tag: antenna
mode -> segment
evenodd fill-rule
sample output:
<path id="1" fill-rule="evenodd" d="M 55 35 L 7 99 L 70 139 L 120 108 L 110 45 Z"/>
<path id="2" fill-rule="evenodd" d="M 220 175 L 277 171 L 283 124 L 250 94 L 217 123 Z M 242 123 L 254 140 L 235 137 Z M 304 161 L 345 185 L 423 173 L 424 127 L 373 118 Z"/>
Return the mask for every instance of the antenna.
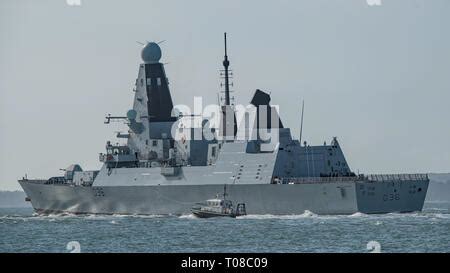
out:
<path id="1" fill-rule="evenodd" d="M 302 134 L 303 126 L 304 108 L 304 101 L 303 99 L 302 104 L 301 120 L 300 132 L 299 141 L 301 147 Z"/>
<path id="2" fill-rule="evenodd" d="M 227 58 L 227 45 L 226 32 L 224 34 L 224 42 L 225 48 L 224 46 L 225 50 L 225 58 Z"/>
<path id="3" fill-rule="evenodd" d="M 225 105 L 230 105 L 230 100 L 229 79 L 229 73 L 228 68 L 230 63 L 228 59 L 227 52 L 227 38 L 226 33 L 225 31 L 224 36 L 225 53 L 224 58 L 223 65 L 225 69 L 225 76 Z"/>
<path id="4" fill-rule="evenodd" d="M 224 194 L 223 195 L 225 201 L 227 195 L 226 190 L 226 184 L 224 184 Z"/>

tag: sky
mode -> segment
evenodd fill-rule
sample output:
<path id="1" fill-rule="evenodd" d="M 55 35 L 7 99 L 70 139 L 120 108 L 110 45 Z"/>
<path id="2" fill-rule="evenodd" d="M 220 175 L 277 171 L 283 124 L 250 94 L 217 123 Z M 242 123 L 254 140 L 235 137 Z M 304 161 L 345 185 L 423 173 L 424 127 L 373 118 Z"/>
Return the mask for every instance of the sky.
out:
<path id="1" fill-rule="evenodd" d="M 59 169 L 78 162 L 84 169 L 99 169 L 98 153 L 104 152 L 106 140 L 113 140 L 119 125 L 104 125 L 103 121 L 106 114 L 124 115 L 132 106 L 134 85 L 140 62 L 141 41 L 163 41 L 161 46 L 174 104 L 193 105 L 193 96 L 202 96 L 204 103 L 215 103 L 220 86 L 219 72 L 223 56 L 223 32 L 228 32 L 228 53 L 234 76 L 233 87 L 236 103 L 247 104 L 257 88 L 271 93 L 273 104 L 279 105 L 284 126 L 291 127 L 295 139 L 299 136 L 301 101 L 305 100 L 303 137 L 310 145 L 320 145 L 337 135 L 352 170 L 362 173 L 411 173 L 450 172 L 450 0 L 382 0 L 380 5 L 369 5 L 366 0 L 303 0 L 289 1 L 237 0 L 148 1 L 81 0 L 81 5 L 68 5 L 78 0 L 1 0 L 0 5 L 0 190 L 19 190 L 17 180 L 26 174 L 32 178 L 45 178 L 63 174 Z"/>

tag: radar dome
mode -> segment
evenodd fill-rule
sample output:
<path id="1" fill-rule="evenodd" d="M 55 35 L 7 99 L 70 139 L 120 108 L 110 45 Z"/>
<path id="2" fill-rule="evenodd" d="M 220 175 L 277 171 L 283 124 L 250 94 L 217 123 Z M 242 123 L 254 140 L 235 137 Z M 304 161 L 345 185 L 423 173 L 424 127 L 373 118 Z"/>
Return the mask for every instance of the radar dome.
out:
<path id="1" fill-rule="evenodd" d="M 128 111 L 127 114 L 127 118 L 130 120 L 135 120 L 137 116 L 137 111 L 136 111 L 133 109 L 132 109 Z"/>
<path id="2" fill-rule="evenodd" d="M 153 42 L 148 42 L 143 48 L 141 52 L 141 56 L 144 62 L 147 63 L 158 63 L 162 55 L 161 50 L 158 44 Z"/>

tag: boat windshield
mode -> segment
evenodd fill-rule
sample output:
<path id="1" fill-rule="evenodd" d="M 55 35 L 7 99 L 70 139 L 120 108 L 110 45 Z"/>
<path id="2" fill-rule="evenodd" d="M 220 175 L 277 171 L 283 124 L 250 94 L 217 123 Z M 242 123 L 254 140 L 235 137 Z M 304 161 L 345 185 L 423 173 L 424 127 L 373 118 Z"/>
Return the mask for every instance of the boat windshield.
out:
<path id="1" fill-rule="evenodd" d="M 207 204 L 208 206 L 212 206 L 217 207 L 222 206 L 223 202 L 222 204 L 223 201 L 218 199 L 209 199 L 211 200 L 207 200 Z"/>

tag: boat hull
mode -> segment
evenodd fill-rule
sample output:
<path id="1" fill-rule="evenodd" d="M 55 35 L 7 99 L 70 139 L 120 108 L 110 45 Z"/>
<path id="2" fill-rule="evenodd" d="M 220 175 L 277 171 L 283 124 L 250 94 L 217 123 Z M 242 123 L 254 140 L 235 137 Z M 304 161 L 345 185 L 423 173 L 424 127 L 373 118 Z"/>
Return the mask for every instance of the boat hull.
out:
<path id="1" fill-rule="evenodd" d="M 191 210 L 192 214 L 197 217 L 200 218 L 205 218 L 222 217 L 229 217 L 234 218 L 237 216 L 234 214 L 216 213 L 207 211 L 195 210 Z"/>
<path id="2" fill-rule="evenodd" d="M 409 181 L 385 181 L 381 182 L 359 181 L 353 181 L 288 184 L 228 184 L 227 189 L 230 200 L 234 203 L 246 203 L 247 214 L 263 214 L 284 215 L 301 214 L 308 211 L 318 214 L 352 214 L 357 212 L 368 213 L 381 213 L 421 211 L 424 203 L 429 181 L 425 180 Z M 212 185 L 113 186 L 93 187 L 62 185 L 49 185 L 27 180 L 19 182 L 30 200 L 35 211 L 39 213 L 55 213 L 59 212 L 97 214 L 142 214 L 146 215 L 163 214 L 190 214 L 193 205 L 223 192 L 223 185 Z"/>

